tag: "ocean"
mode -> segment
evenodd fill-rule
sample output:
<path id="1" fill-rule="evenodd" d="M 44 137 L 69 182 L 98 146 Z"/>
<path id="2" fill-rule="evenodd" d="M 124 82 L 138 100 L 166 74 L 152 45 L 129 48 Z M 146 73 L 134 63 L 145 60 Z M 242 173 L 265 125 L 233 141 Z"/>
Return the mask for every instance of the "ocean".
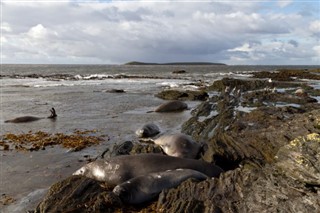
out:
<path id="1" fill-rule="evenodd" d="M 158 125 L 163 133 L 171 133 L 180 131 L 182 123 L 188 120 L 191 110 L 198 105 L 200 101 L 187 101 L 190 110 L 177 113 L 147 113 L 166 101 L 155 97 L 155 94 L 165 89 L 196 89 L 200 85 L 210 85 L 216 80 L 226 77 L 241 78 L 250 78 L 250 72 L 259 71 L 272 71 L 284 68 L 314 68 L 310 66 L 242 66 L 188 65 L 183 66 L 177 65 L 1 65 L 0 82 L 0 111 L 1 135 L 9 133 L 18 134 L 41 131 L 52 133 L 71 133 L 77 130 L 95 130 L 108 136 L 109 140 L 99 145 L 87 148 L 78 152 L 74 152 L 57 146 L 34 152 L 24 152 L 12 150 L 0 150 L 0 206 L 1 212 L 21 212 L 32 209 L 47 190 L 50 185 L 70 175 L 83 164 L 88 156 L 93 158 L 101 154 L 108 144 L 122 142 L 136 138 L 134 132 L 144 124 L 152 122 Z M 4 123 L 5 120 L 27 115 L 46 117 L 50 115 L 49 109 L 55 108 L 58 116 L 56 121 L 45 119 L 30 123 L 20 124 Z M 5 196 L 15 200 L 9 205 L 1 206 L 1 201 Z M 184 74 L 172 74 L 176 70 L 186 70 Z M 115 89 L 125 91 L 122 93 L 113 93 Z"/>

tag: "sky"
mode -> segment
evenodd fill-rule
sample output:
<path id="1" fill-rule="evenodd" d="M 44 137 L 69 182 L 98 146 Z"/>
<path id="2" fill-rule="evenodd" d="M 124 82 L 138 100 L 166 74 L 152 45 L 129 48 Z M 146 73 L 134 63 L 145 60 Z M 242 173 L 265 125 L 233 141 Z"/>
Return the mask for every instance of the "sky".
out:
<path id="1" fill-rule="evenodd" d="M 159 63 L 170 62 L 218 62 L 233 65 L 320 65 L 320 0 L 288 0 L 258 1 L 254 0 L 240 1 L 235 0 L 205 1 L 178 1 L 168 0 L 118 1 L 40 0 L 36 1 L 26 0 L 1 0 L 1 63 L 36 64 L 121 64 L 132 61 L 155 62 Z"/>

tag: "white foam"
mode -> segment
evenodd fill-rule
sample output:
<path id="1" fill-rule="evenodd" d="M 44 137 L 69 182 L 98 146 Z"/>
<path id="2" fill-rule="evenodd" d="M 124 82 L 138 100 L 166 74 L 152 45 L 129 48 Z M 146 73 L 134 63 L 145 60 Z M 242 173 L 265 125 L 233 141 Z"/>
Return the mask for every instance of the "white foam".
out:
<path id="1" fill-rule="evenodd" d="M 211 118 L 218 115 L 220 113 L 218 111 L 214 110 L 212 110 L 208 116 L 199 116 L 198 119 L 199 122 L 202 122 L 208 118 Z"/>
<path id="2" fill-rule="evenodd" d="M 249 113 L 257 108 L 258 107 L 244 107 L 240 105 L 241 106 L 236 107 L 235 109 L 236 111 L 240 111 L 244 112 Z"/>

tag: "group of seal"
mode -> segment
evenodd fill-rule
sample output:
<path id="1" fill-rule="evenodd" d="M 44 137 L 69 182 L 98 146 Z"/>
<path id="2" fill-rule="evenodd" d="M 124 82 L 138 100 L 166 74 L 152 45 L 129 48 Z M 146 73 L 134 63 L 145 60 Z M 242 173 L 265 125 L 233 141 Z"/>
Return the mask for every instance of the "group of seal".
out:
<path id="1" fill-rule="evenodd" d="M 105 182 L 111 185 L 117 185 L 114 191 L 124 197 L 122 184 L 126 182 L 124 191 L 130 193 L 130 197 L 135 197 L 134 200 L 128 200 L 129 203 L 140 203 L 145 202 L 151 197 L 160 192 L 164 189 L 173 187 L 178 185 L 183 181 L 191 177 L 201 179 L 206 176 L 211 177 L 218 177 L 223 171 L 221 168 L 213 164 L 203 161 L 191 159 L 175 157 L 159 154 L 147 153 L 149 154 L 126 155 L 122 155 L 110 158 L 106 160 L 96 160 L 85 165 L 72 174 L 75 175 L 82 175 L 96 180 Z M 188 170 L 183 172 L 177 169 L 186 169 Z M 164 173 L 168 170 L 173 170 L 171 172 Z M 126 198 L 122 201 L 127 202 Z M 150 188 L 143 188 L 147 186 Z M 199 175 L 200 173 L 204 175 Z"/>
<path id="2" fill-rule="evenodd" d="M 21 116 L 23 117 L 18 117 L 10 120 L 6 120 L 5 123 L 24 123 L 36 121 L 42 119 L 44 119 L 44 117 L 27 116 Z M 46 118 L 50 119 L 55 119 L 57 116 L 56 112 L 54 108 L 52 108 L 50 109 L 51 115 Z"/>
<path id="3" fill-rule="evenodd" d="M 164 153 L 170 156 L 186 158 L 196 158 L 200 152 L 200 151 L 202 147 L 199 143 L 195 142 L 190 136 L 180 133 L 174 133 L 176 134 L 163 135 L 153 141 L 156 145 L 159 145 L 162 149 Z M 160 129 L 157 125 L 152 123 L 148 123 L 141 128 L 136 131 L 136 135 L 141 138 L 152 137 L 160 133 Z"/>
<path id="4" fill-rule="evenodd" d="M 212 177 L 217 177 L 224 171 L 219 167 L 207 162 L 195 159 L 201 150 L 201 145 L 193 140 L 190 136 L 180 133 L 175 134 L 164 135 L 154 140 L 154 143 L 160 146 L 166 155 L 153 153 L 132 155 L 122 155 L 111 157 L 106 160 L 96 160 L 85 165 L 72 174 L 75 175 L 82 175 L 114 186 L 113 193 L 118 196 L 124 203 L 133 204 L 138 204 L 146 202 L 156 197 L 162 190 L 178 186 L 182 182 L 190 178 L 194 178 L 198 180 L 203 180 Z M 186 110 L 188 105 L 180 101 L 170 101 L 158 107 L 154 112 L 167 112 Z M 160 129 L 156 124 L 148 123 L 136 131 L 137 137 L 153 137 L 160 133 Z"/>

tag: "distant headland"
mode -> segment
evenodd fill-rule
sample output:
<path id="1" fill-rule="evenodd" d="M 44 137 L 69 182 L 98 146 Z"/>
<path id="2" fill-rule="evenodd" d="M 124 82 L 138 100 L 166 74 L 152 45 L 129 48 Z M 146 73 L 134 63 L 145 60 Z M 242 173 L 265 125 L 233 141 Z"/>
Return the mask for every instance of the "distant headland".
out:
<path id="1" fill-rule="evenodd" d="M 163 63 L 149 63 L 134 61 L 126 63 L 123 65 L 224 65 L 224 66 L 227 64 L 219 63 L 203 62 L 179 62 Z"/>

